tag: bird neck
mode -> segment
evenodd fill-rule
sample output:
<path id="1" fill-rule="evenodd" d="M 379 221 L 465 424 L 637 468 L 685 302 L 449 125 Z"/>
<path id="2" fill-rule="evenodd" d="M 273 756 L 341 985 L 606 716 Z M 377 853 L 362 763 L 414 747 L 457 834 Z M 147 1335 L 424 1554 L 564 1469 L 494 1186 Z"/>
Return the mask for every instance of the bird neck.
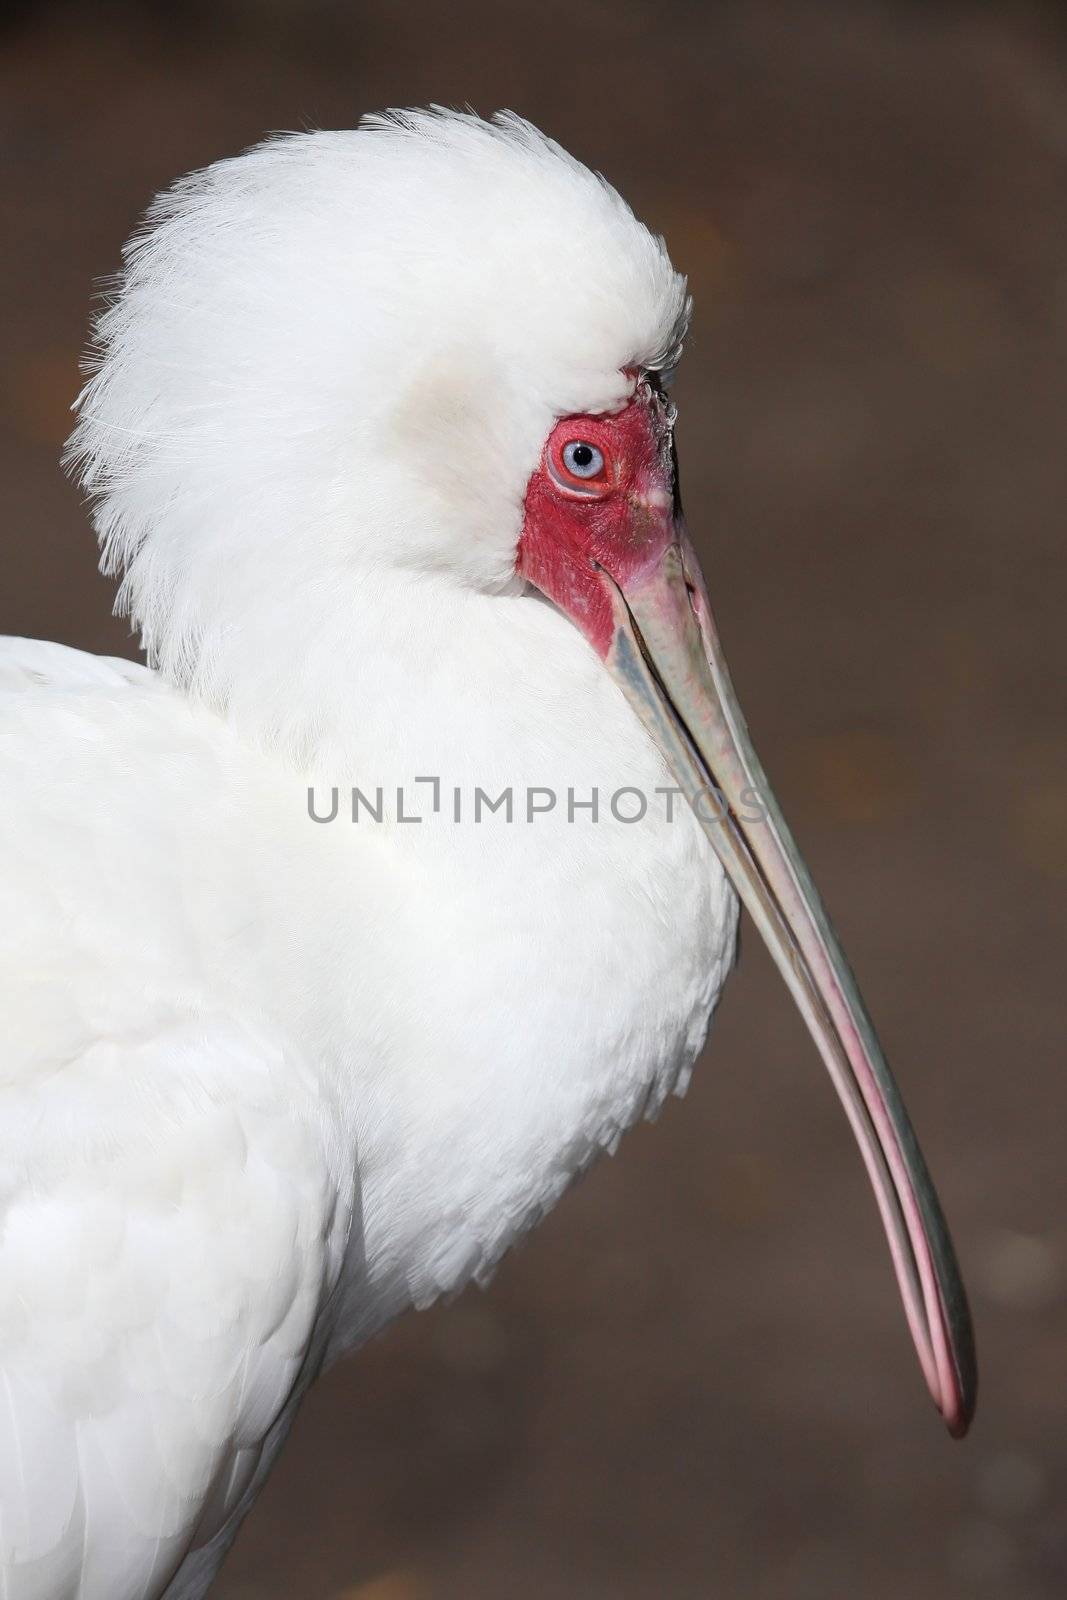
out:
<path id="1" fill-rule="evenodd" d="M 528 788 L 551 789 L 558 813 L 566 813 L 570 790 L 577 801 L 596 788 L 607 803 L 617 787 L 668 782 L 661 759 L 613 682 L 575 627 L 531 589 L 490 595 L 432 576 L 379 574 L 316 616 L 313 627 L 301 628 L 283 609 L 251 619 L 212 658 L 210 672 L 193 675 L 192 696 L 217 703 L 239 736 L 273 751 L 319 786 L 339 789 L 338 804 L 350 803 L 353 786 L 367 799 L 405 794 L 433 804 L 442 829 L 463 823 L 463 802 L 510 787 L 525 814 Z"/>

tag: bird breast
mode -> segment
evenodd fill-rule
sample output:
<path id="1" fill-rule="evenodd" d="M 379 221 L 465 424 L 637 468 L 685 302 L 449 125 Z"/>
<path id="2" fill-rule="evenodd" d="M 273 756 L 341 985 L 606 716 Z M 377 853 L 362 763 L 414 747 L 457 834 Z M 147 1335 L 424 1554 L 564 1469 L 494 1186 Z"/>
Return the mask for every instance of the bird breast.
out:
<path id="1" fill-rule="evenodd" d="M 645 731 L 584 641 L 546 605 L 526 604 L 519 630 L 487 655 L 483 633 L 458 632 L 424 674 L 398 743 L 380 705 L 363 704 L 359 784 L 339 784 L 335 820 L 307 826 L 327 868 L 329 903 L 351 897 L 344 962 L 345 1019 L 329 1031 L 350 1055 L 363 1208 L 360 1262 L 383 1318 L 406 1299 L 423 1305 L 474 1277 L 484 1279 L 513 1240 L 544 1214 L 570 1181 L 642 1114 L 654 1114 L 670 1091 L 682 1092 L 734 954 L 737 904 L 713 853 Z M 332 812 L 332 784 L 315 789 L 319 816 Z M 495 801 L 509 793 L 512 812 L 475 805 L 479 791 Z M 453 654 L 476 654 L 484 670 L 459 670 Z"/>

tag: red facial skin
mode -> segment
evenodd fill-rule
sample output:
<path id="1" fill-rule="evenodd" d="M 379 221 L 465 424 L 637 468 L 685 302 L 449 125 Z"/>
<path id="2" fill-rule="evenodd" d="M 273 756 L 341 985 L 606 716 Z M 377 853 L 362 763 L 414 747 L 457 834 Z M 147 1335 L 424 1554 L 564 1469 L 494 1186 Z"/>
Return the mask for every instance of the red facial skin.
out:
<path id="1" fill-rule="evenodd" d="M 563 417 L 547 439 L 540 464 L 528 482 L 516 568 L 574 621 L 603 659 L 610 649 L 614 628 L 610 595 L 600 568 L 605 569 L 624 592 L 635 577 L 657 564 L 677 535 L 674 523 L 674 479 L 670 423 L 664 400 L 645 383 L 626 407 L 614 415 Z M 604 470 L 594 479 L 575 478 L 563 463 L 563 450 L 572 440 L 592 444 L 604 455 Z"/>

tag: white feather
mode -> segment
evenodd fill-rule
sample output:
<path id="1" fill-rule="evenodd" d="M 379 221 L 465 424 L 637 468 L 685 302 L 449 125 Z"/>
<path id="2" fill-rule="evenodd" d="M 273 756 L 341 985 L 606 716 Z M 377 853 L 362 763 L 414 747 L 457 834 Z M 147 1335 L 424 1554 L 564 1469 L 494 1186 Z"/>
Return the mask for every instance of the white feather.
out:
<path id="1" fill-rule="evenodd" d="M 431 113 L 381 119 L 355 132 L 286 136 L 184 181 L 156 202 L 97 330 L 98 358 L 73 441 L 105 553 L 158 673 L 18 639 L 0 643 L 0 1571 L 0 1600 L 195 1600 L 204 1593 L 316 1370 L 401 1312 L 489 1274 L 502 1252 L 627 1125 L 684 1085 L 732 956 L 736 907 L 696 823 L 684 808 L 630 825 L 607 814 L 456 823 L 449 805 L 430 815 L 420 773 L 464 790 L 553 785 L 560 794 L 670 785 L 661 757 L 576 629 L 513 579 L 524 485 L 555 415 L 619 406 L 637 368 L 675 360 L 687 302 L 663 250 L 605 184 L 524 123 Z M 307 786 L 358 782 L 427 812 L 422 825 L 310 821 Z"/>

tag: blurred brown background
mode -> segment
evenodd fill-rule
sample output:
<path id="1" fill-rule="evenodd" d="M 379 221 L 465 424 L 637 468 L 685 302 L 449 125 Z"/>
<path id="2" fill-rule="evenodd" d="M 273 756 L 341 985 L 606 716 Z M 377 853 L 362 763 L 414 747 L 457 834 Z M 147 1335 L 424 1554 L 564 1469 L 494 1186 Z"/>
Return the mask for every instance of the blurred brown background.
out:
<path id="1" fill-rule="evenodd" d="M 690 272 L 698 316 L 678 388 L 687 500 L 750 724 L 880 1022 L 955 1227 L 976 1313 L 984 1390 L 972 1439 L 951 1445 L 930 1410 L 910 1351 L 873 1205 L 837 1103 L 755 937 L 749 939 L 691 1093 L 576 1189 L 484 1294 L 409 1320 L 318 1387 L 218 1586 L 219 1600 L 544 1600 L 1060 1597 L 1067 1591 L 1067 1110 L 1062 919 L 1067 857 L 1062 640 L 1067 397 L 1067 18 L 1053 6 L 539 0 L 539 4 L 257 0 L 184 6 L 23 5 L 0 37 L 4 325 L 0 389 L 0 474 L 4 490 L 0 628 L 122 653 L 132 646 L 110 612 L 82 509 L 57 468 L 94 279 L 116 268 L 120 244 L 156 187 L 275 128 L 354 124 L 366 109 L 430 102 L 516 107 L 612 178 Z"/>

